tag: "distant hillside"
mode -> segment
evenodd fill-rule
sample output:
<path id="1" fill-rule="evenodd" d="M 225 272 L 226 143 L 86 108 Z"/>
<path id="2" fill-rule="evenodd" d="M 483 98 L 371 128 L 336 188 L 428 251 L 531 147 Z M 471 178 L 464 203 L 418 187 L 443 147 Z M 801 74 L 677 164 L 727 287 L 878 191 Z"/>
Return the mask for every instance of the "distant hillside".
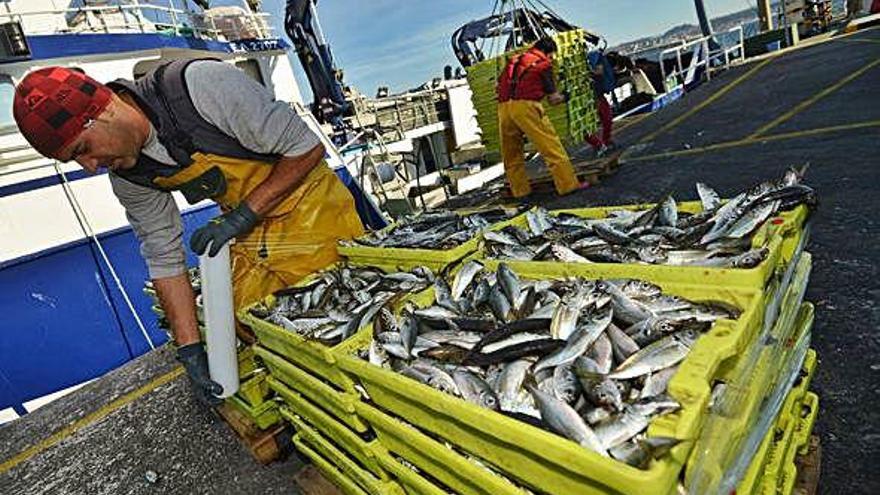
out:
<path id="1" fill-rule="evenodd" d="M 700 28 L 696 25 L 687 23 L 670 28 L 662 34 L 644 37 L 615 46 L 610 49 L 626 53 L 639 52 L 671 44 L 701 36 Z M 755 29 L 755 22 L 758 18 L 757 11 L 754 7 L 711 19 L 713 30 L 717 33 L 722 33 L 734 27 L 752 23 L 751 29 Z M 845 0 L 832 0 L 832 10 L 836 16 L 845 15 Z M 771 2 L 771 11 L 777 13 L 781 11 L 780 2 Z M 748 36 L 754 34 L 755 30 L 750 33 L 747 28 L 744 35 Z"/>
<path id="2" fill-rule="evenodd" d="M 698 26 L 693 24 L 682 24 L 673 27 L 662 34 L 644 37 L 615 46 L 612 50 L 628 53 L 639 51 L 662 45 L 670 44 L 700 36 L 701 32 Z M 725 31 L 734 27 L 757 20 L 757 11 L 753 9 L 744 9 L 744 10 L 711 19 L 714 31 L 719 32 Z M 776 10 L 778 4 L 774 2 L 772 9 Z"/>

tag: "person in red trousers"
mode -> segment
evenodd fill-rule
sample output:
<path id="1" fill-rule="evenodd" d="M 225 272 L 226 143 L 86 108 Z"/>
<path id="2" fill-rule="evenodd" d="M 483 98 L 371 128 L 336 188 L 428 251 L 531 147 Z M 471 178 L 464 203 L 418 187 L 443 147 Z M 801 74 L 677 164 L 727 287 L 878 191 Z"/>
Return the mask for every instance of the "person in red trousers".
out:
<path id="1" fill-rule="evenodd" d="M 613 125 L 613 112 L 605 94 L 614 88 L 615 82 L 613 69 L 607 58 L 600 51 L 593 51 L 588 54 L 588 61 L 590 66 L 593 92 L 597 111 L 601 126 L 601 133 L 584 136 L 586 140 L 593 148 L 598 158 L 617 148 L 612 139 Z"/>

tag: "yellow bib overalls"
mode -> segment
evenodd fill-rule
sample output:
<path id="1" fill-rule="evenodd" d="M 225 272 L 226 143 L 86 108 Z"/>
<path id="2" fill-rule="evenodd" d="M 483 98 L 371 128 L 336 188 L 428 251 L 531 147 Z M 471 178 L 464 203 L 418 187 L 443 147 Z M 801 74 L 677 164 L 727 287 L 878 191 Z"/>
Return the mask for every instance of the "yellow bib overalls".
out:
<path id="1" fill-rule="evenodd" d="M 292 193 L 265 216 L 252 232 L 239 238 L 231 245 L 234 303 L 236 310 L 258 300 L 279 289 L 293 284 L 305 276 L 338 261 L 336 245 L 340 239 L 350 239 L 364 234 L 363 227 L 356 211 L 353 198 L 345 186 L 322 160 Z M 192 155 L 193 163 L 172 176 L 153 179 L 155 183 L 164 189 L 174 189 L 217 166 L 227 181 L 224 194 L 211 198 L 226 212 L 238 205 L 270 174 L 273 165 L 257 160 L 232 158 L 210 154 L 196 153 Z"/>

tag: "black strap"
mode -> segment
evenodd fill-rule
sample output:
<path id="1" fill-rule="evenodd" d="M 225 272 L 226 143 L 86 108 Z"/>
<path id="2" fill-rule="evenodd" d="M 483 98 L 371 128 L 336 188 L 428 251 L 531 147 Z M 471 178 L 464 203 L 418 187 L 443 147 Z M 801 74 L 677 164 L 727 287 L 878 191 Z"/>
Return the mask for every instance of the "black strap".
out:
<path id="1" fill-rule="evenodd" d="M 193 162 L 191 157 L 197 150 L 190 135 L 180 129 L 172 107 L 169 103 L 162 86 L 161 82 L 164 78 L 165 71 L 169 67 L 170 63 L 161 66 L 156 69 L 155 76 L 158 84 L 155 85 L 155 92 L 168 117 L 166 124 L 171 128 L 166 129 L 164 124 L 158 131 L 160 134 L 160 142 L 166 141 L 170 142 L 174 146 L 166 147 L 174 160 L 180 164 L 189 164 Z M 184 150 L 185 156 L 177 150 Z"/>

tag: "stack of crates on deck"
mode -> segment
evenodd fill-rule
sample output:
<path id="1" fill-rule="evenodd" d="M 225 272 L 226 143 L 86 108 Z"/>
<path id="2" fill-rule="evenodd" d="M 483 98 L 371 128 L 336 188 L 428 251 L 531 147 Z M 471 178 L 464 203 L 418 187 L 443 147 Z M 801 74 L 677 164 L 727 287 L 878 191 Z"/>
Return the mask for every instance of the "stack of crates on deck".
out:
<path id="1" fill-rule="evenodd" d="M 559 436 L 444 393 L 391 370 L 372 365 L 363 358 L 373 336 L 369 326 L 331 348 L 254 317 L 244 308 L 238 318 L 257 334 L 256 357 L 269 371 L 267 385 L 277 396 L 281 416 L 295 426 L 294 445 L 346 493 L 468 494 L 585 493 L 672 494 L 681 482 L 692 493 L 791 493 L 796 472 L 795 456 L 805 451 L 818 410 L 818 397 L 807 390 L 818 360 L 809 346 L 813 320 L 813 305 L 803 300 L 813 259 L 805 249 L 810 231 L 806 206 L 770 218 L 753 236 L 753 246 L 766 246 L 769 254 L 757 267 L 744 269 L 681 266 L 533 261 L 506 262 L 521 278 L 550 279 L 575 276 L 590 279 L 637 278 L 659 285 L 665 292 L 692 300 L 710 300 L 742 309 L 737 320 L 719 320 L 696 343 L 668 385 L 668 393 L 682 406 L 678 411 L 653 418 L 647 435 L 673 437 L 685 440 L 643 470 L 600 455 Z M 419 264 L 448 267 L 464 258 L 480 259 L 490 271 L 499 265 L 475 241 L 458 250 L 420 250 L 416 253 L 372 247 L 346 247 L 348 262 L 406 269 Z M 603 218 L 621 208 L 641 210 L 655 205 L 565 210 L 584 218 Z M 401 300 L 423 307 L 433 302 L 432 288 Z M 679 210 L 694 213 L 700 211 L 700 203 L 680 203 Z M 525 224 L 524 216 L 496 225 Z"/>
<path id="2" fill-rule="evenodd" d="M 257 341 L 254 350 L 258 359 L 268 370 L 267 386 L 275 395 L 281 417 L 292 425 L 295 431 L 292 441 L 297 450 L 311 461 L 322 473 L 345 493 L 350 495 L 383 494 L 403 495 L 407 493 L 379 460 L 381 449 L 370 426 L 357 412 L 356 404 L 361 400 L 361 390 L 355 379 L 341 371 L 336 363 L 337 348 L 307 339 L 295 333 L 254 316 L 248 307 L 238 312 L 238 319 L 254 331 Z M 303 286 L 320 276 L 320 272 L 301 280 L 296 286 Z M 275 305 L 276 297 L 270 296 L 260 303 L 270 308 Z"/>
<path id="3" fill-rule="evenodd" d="M 558 33 L 552 37 L 559 47 L 553 63 L 554 76 L 557 86 L 557 91 L 569 94 L 569 99 L 566 104 L 552 106 L 545 102 L 546 113 L 563 143 L 575 144 L 583 141 L 585 135 L 596 132 L 598 119 L 594 103 L 590 73 L 587 62 L 585 32 L 580 29 Z M 498 106 L 496 89 L 498 76 L 512 58 L 525 51 L 524 47 L 475 64 L 467 68 L 467 77 L 472 93 L 472 101 L 477 113 L 477 119 L 482 135 L 482 142 L 488 153 L 497 156 L 500 152 L 500 141 L 497 110 Z"/>

